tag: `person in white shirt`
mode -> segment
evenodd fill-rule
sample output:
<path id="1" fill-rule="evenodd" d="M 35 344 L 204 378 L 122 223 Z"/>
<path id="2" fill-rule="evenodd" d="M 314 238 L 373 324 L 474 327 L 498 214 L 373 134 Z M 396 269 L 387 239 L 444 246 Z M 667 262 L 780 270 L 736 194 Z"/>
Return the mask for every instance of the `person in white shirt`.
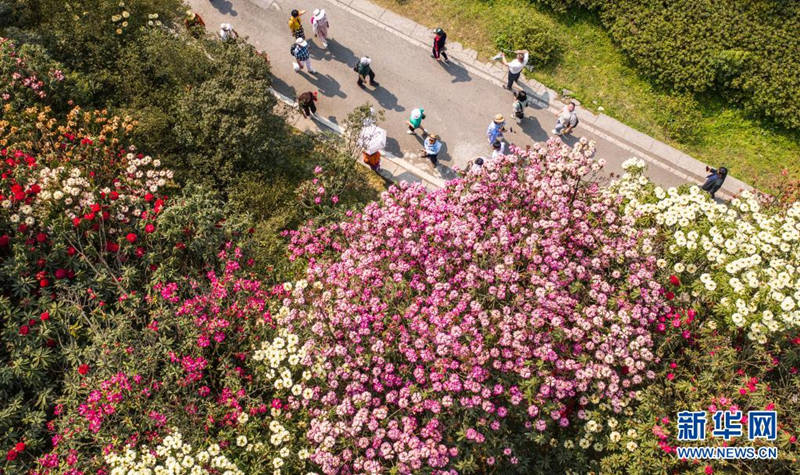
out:
<path id="1" fill-rule="evenodd" d="M 234 40 L 238 38 L 238 34 L 233 28 L 231 24 L 227 23 L 222 23 L 220 26 L 220 30 L 219 34 L 222 40 L 225 41 Z"/>
<path id="2" fill-rule="evenodd" d="M 482 167 L 484 163 L 484 159 L 483 157 L 479 157 L 474 160 L 474 161 L 469 171 L 470 173 L 475 174 L 480 174 L 482 170 Z"/>
<path id="3" fill-rule="evenodd" d="M 506 144 L 499 140 L 495 140 L 492 145 L 493 150 L 491 158 L 494 164 L 501 156 L 506 154 Z"/>
<path id="4" fill-rule="evenodd" d="M 519 78 L 523 69 L 524 69 L 528 62 L 529 58 L 529 52 L 526 50 L 517 50 L 515 59 L 509 62 L 506 57 L 505 53 L 501 53 L 501 58 L 503 62 L 508 68 L 508 80 L 505 89 L 512 90 L 513 85 Z"/>
<path id="5" fill-rule="evenodd" d="M 575 102 L 571 102 L 565 106 L 559 115 L 555 127 L 552 132 L 555 135 L 569 134 L 578 124 L 578 119 L 575 110 Z"/>

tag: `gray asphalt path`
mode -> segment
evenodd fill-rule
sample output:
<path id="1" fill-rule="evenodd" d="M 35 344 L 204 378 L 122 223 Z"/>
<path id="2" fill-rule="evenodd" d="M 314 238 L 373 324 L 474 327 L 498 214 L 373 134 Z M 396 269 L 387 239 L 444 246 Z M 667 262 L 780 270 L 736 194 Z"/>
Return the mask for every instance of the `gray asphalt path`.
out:
<path id="1" fill-rule="evenodd" d="M 228 22 L 255 47 L 270 54 L 275 89 L 292 98 L 307 90 L 319 90 L 318 113 L 339 124 L 353 108 L 367 102 L 385 110 L 385 121 L 380 125 L 388 131 L 387 151 L 405 158 L 416 166 L 444 179 L 453 176 L 452 167 L 463 167 L 477 156 L 485 156 L 491 153 L 484 132 L 496 113 L 503 113 L 513 132 L 505 134 L 508 141 L 522 147 L 548 138 L 556 117 L 546 109 L 527 108 L 525 123 L 520 128 L 511 118 L 512 94 L 457 63 L 441 64 L 430 58 L 430 50 L 414 45 L 394 33 L 361 18 L 333 3 L 323 0 L 189 0 L 189 5 L 203 17 L 210 32 L 218 32 L 220 23 Z M 295 8 L 307 11 L 303 23 L 317 75 L 294 73 L 289 49 L 293 41 L 287 25 L 290 11 Z M 427 118 L 422 122 L 425 128 L 441 137 L 444 147 L 439 157 L 439 165 L 435 171 L 429 161 L 418 157 L 423 137 L 407 135 L 405 121 L 415 107 L 424 107 Z M 620 174 L 622 162 L 634 154 L 616 144 L 587 132 L 579 125 L 574 134 L 596 140 L 598 155 L 608 161 L 607 172 Z M 309 20 L 314 8 L 325 8 L 331 25 L 328 49 L 324 51 L 314 38 Z M 361 55 L 370 55 L 379 87 L 362 89 L 357 86 L 352 64 Z M 651 165 L 648 175 L 663 186 L 679 185 L 685 181 L 667 170 Z M 566 138 L 568 144 L 577 138 Z"/>

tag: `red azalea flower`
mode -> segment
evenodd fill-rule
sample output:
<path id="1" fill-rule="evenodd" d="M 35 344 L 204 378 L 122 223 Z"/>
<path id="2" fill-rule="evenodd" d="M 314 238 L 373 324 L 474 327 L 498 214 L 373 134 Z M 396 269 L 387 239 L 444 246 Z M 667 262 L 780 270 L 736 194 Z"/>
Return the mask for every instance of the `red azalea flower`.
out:
<path id="1" fill-rule="evenodd" d="M 101 215 L 103 220 L 105 221 L 109 220 L 110 217 L 110 213 L 107 211 L 103 211 Z"/>
<path id="2" fill-rule="evenodd" d="M 670 283 L 675 286 L 680 286 L 680 281 L 678 277 L 674 275 L 670 275 L 669 278 Z"/>
<path id="3" fill-rule="evenodd" d="M 99 204 L 95 203 L 90 206 L 92 212 L 96 213 L 100 211 L 101 210 L 101 206 Z"/>
<path id="4" fill-rule="evenodd" d="M 137 247 L 135 251 L 135 253 L 137 257 L 141 257 L 144 256 L 145 253 L 145 249 L 142 247 Z"/>
<path id="5" fill-rule="evenodd" d="M 54 275 L 56 279 L 62 279 L 66 277 L 66 272 L 64 269 L 60 268 L 59 268 L 54 271 Z"/>
<path id="6" fill-rule="evenodd" d="M 50 316 L 49 312 L 45 311 L 40 314 L 40 320 L 43 321 L 47 321 L 50 317 Z"/>
<path id="7" fill-rule="evenodd" d="M 126 236 L 126 240 L 130 243 L 135 243 L 137 239 L 137 235 L 134 233 L 128 233 Z"/>
<path id="8" fill-rule="evenodd" d="M 107 245 L 107 250 L 110 252 L 117 252 L 119 249 L 119 244 L 118 244 L 114 242 L 108 242 Z"/>
<path id="9" fill-rule="evenodd" d="M 19 334 L 23 336 L 27 335 L 29 332 L 29 327 L 26 325 L 22 325 L 19 329 Z"/>
<path id="10" fill-rule="evenodd" d="M 674 378 L 675 377 L 673 373 L 668 373 L 666 377 L 669 381 L 672 381 Z"/>
<path id="11" fill-rule="evenodd" d="M 714 472 L 713 467 L 710 465 L 706 465 L 704 470 L 705 472 L 705 474 L 710 475 Z"/>
<path id="12" fill-rule="evenodd" d="M 10 241 L 10 237 L 6 234 L 0 236 L 0 247 L 6 247 L 9 245 Z"/>
<path id="13" fill-rule="evenodd" d="M 70 256 L 74 256 L 76 254 L 76 250 L 74 247 L 70 246 L 67 250 L 67 254 Z"/>
<path id="14" fill-rule="evenodd" d="M 111 191 L 109 194 L 109 198 L 113 201 L 118 199 L 119 198 L 119 194 L 115 191 Z"/>
<path id="15" fill-rule="evenodd" d="M 46 346 L 49 347 L 54 347 L 56 343 L 54 339 L 48 339 L 46 342 Z"/>
<path id="16" fill-rule="evenodd" d="M 17 457 L 17 453 L 14 449 L 10 449 L 7 453 L 6 458 L 9 461 L 14 461 Z"/>
<path id="17" fill-rule="evenodd" d="M 145 232 L 147 233 L 151 233 L 155 231 L 155 226 L 152 224 L 150 223 L 145 226 Z"/>
<path id="18" fill-rule="evenodd" d="M 80 375 L 86 375 L 89 371 L 89 365 L 87 364 L 82 364 L 78 367 L 78 371 Z"/>
<path id="19" fill-rule="evenodd" d="M 18 442 L 15 446 L 14 450 L 18 452 L 22 452 L 25 450 L 26 446 L 27 445 L 23 442 Z"/>
<path id="20" fill-rule="evenodd" d="M 44 278 L 42 279 L 40 279 L 39 283 L 42 288 L 46 287 L 50 284 L 48 279 Z"/>
<path id="21" fill-rule="evenodd" d="M 666 292 L 665 296 L 667 300 L 671 300 L 674 299 L 675 296 L 673 292 L 669 291 L 667 292 Z"/>
<path id="22" fill-rule="evenodd" d="M 73 218 L 72 222 L 75 227 L 77 227 L 79 226 L 81 222 L 81 218 L 80 217 L 76 217 L 74 218 Z"/>
<path id="23" fill-rule="evenodd" d="M 41 232 L 37 234 L 36 239 L 39 243 L 43 243 L 46 242 L 47 238 L 47 236 L 45 233 L 41 233 Z"/>
<path id="24" fill-rule="evenodd" d="M 144 197 L 145 201 L 148 202 L 152 201 L 154 199 L 154 195 L 151 193 L 146 193 Z"/>

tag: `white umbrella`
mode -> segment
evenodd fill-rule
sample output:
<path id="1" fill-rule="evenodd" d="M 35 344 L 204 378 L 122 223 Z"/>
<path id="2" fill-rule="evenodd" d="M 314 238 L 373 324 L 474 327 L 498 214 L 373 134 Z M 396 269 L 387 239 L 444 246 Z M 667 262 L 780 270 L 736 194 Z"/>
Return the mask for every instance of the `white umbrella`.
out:
<path id="1" fill-rule="evenodd" d="M 381 150 L 386 147 L 387 134 L 385 130 L 373 124 L 365 127 L 362 130 L 359 137 L 359 144 L 369 156 Z"/>

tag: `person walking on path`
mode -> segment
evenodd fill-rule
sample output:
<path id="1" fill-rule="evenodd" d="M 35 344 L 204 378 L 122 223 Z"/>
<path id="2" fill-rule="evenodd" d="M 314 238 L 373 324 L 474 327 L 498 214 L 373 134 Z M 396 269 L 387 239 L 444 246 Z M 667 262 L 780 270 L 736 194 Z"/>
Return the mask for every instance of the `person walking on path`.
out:
<path id="1" fill-rule="evenodd" d="M 306 40 L 302 38 L 297 38 L 294 45 L 292 47 L 291 51 L 296 60 L 294 66 L 295 72 L 298 72 L 305 67 L 311 75 L 316 73 L 311 63 L 310 54 L 308 48 L 308 44 Z"/>
<path id="2" fill-rule="evenodd" d="M 501 141 L 503 138 L 503 133 L 506 131 L 504 118 L 502 114 L 497 114 L 494 119 L 489 125 L 486 132 L 489 144 L 493 145 L 495 141 Z"/>
<path id="3" fill-rule="evenodd" d="M 325 9 L 315 9 L 311 18 L 312 29 L 315 37 L 319 38 L 323 49 L 327 49 L 328 33 L 329 23 L 327 18 Z"/>
<path id="4" fill-rule="evenodd" d="M 358 78 L 357 83 L 359 87 L 364 87 L 364 81 L 368 76 L 369 80 L 369 84 L 372 86 L 378 86 L 378 83 L 374 80 L 375 74 L 371 68 L 371 59 L 368 55 L 360 58 L 353 68 L 358 74 Z"/>
<path id="5" fill-rule="evenodd" d="M 299 95 L 297 101 L 300 108 L 302 114 L 304 118 L 308 118 L 316 115 L 316 107 L 315 103 L 318 99 L 318 95 L 317 91 L 308 91 Z"/>
<path id="6" fill-rule="evenodd" d="M 220 30 L 219 35 L 222 40 L 226 42 L 230 42 L 234 41 L 238 38 L 238 34 L 233 28 L 231 24 L 227 23 L 222 23 L 220 26 Z"/>
<path id="7" fill-rule="evenodd" d="M 514 93 L 515 99 L 516 99 L 512 107 L 514 116 L 518 124 L 521 125 L 524 119 L 524 108 L 528 105 L 527 93 L 521 90 Z"/>
<path id="8" fill-rule="evenodd" d="M 305 34 L 303 28 L 300 16 L 306 13 L 306 10 L 301 10 L 293 9 L 290 14 L 290 18 L 288 22 L 289 28 L 291 33 L 294 38 L 305 38 Z"/>
<path id="9" fill-rule="evenodd" d="M 578 125 L 579 121 L 575 112 L 575 102 L 571 102 L 565 106 L 557 119 L 555 127 L 552 132 L 555 135 L 559 135 L 570 134 L 574 128 Z"/>
<path id="10" fill-rule="evenodd" d="M 408 127 L 407 134 L 411 135 L 416 133 L 416 129 L 422 129 L 423 135 L 427 135 L 429 133 L 421 126 L 422 120 L 426 117 L 423 108 L 416 108 L 411 111 L 409 119 L 406 123 Z"/>
<path id="11" fill-rule="evenodd" d="M 722 186 L 726 178 L 728 171 L 726 167 L 720 167 L 716 169 L 706 166 L 706 172 L 711 172 L 706 178 L 706 182 L 702 185 L 701 189 L 708 192 L 713 200 L 715 198 L 715 194 Z"/>
<path id="12" fill-rule="evenodd" d="M 422 151 L 424 157 L 429 159 L 434 167 L 436 167 L 438 163 L 437 157 L 442 147 L 442 143 L 439 141 L 439 137 L 435 134 L 431 134 L 426 139 L 423 144 L 424 148 Z"/>
<path id="13" fill-rule="evenodd" d="M 449 63 L 448 57 L 445 51 L 446 49 L 446 38 L 447 36 L 443 29 L 437 28 L 434 32 L 435 36 L 434 37 L 431 57 L 439 61 L 441 56 L 445 63 Z"/>
<path id="14" fill-rule="evenodd" d="M 508 63 L 505 53 L 501 53 L 501 59 L 508 69 L 508 76 L 507 85 L 503 87 L 508 90 L 512 90 L 513 83 L 517 82 L 523 70 L 527 64 L 529 59 L 529 52 L 526 50 L 517 50 L 515 59 Z"/>

